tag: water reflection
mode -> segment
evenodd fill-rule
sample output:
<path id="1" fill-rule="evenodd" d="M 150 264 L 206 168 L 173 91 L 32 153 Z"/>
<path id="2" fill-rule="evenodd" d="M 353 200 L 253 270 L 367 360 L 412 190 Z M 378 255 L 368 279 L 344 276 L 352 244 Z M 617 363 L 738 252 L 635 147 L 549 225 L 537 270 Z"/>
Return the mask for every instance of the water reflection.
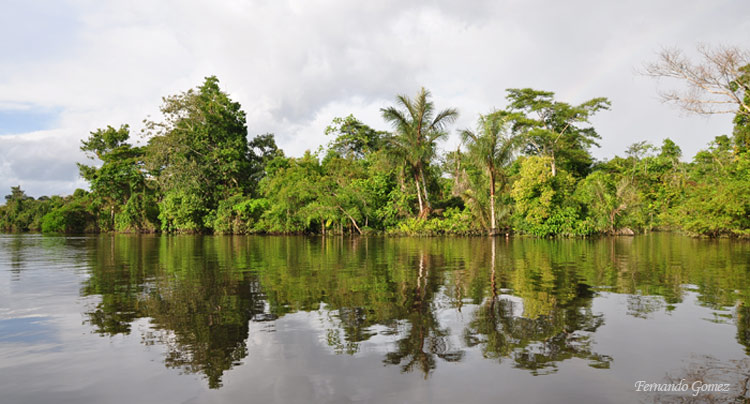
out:
<path id="1" fill-rule="evenodd" d="M 743 300 L 738 306 L 736 312 L 737 336 L 738 342 L 744 346 L 746 354 L 750 356 L 750 307 L 748 307 L 750 300 Z"/>
<path id="2" fill-rule="evenodd" d="M 435 294 L 437 294 L 442 283 L 440 278 L 441 272 L 432 269 L 432 260 L 425 252 L 418 252 L 417 277 L 415 286 L 404 284 L 400 305 L 406 310 L 406 317 L 403 326 L 399 325 L 391 327 L 392 333 L 402 336 L 396 342 L 395 349 L 387 353 L 383 363 L 394 365 L 399 365 L 403 372 L 418 370 L 422 372 L 426 378 L 436 366 L 436 358 L 451 362 L 460 361 L 464 354 L 462 350 L 452 347 L 449 338 L 449 330 L 441 327 L 436 317 L 436 309 L 433 302 Z"/>
<path id="3" fill-rule="evenodd" d="M 655 236 L 649 237 L 588 240 L 394 239 L 366 238 L 104 236 L 89 240 L 90 275 L 81 289 L 81 295 L 99 297 L 85 314 L 92 329 L 103 336 L 132 333 L 136 319 L 147 319 L 151 326 L 142 333 L 142 343 L 166 348 L 165 366 L 203 375 L 211 388 L 221 387 L 224 372 L 248 359 L 249 322 L 272 321 L 298 311 L 320 312 L 330 319 L 323 339 L 336 354 L 359 355 L 362 344 L 376 339 L 384 345 L 382 362 L 403 372 L 419 372 L 426 378 L 443 362 L 464 361 L 469 350 L 478 350 L 484 358 L 527 370 L 534 375 L 554 373 L 561 362 L 577 357 L 596 369 L 608 369 L 616 358 L 613 353 L 595 350 L 597 331 L 608 322 L 604 315 L 594 309 L 593 302 L 601 291 L 627 295 L 627 315 L 649 321 L 655 313 L 671 311 L 685 299 L 687 289 L 697 292 L 700 305 L 718 311 L 734 308 L 738 342 L 750 348 L 749 272 L 750 250 L 746 245 Z M 462 313 L 461 327 L 447 327 L 441 315 L 449 311 Z"/>
<path id="4" fill-rule="evenodd" d="M 12 275 L 12 280 L 17 281 L 21 280 L 21 273 L 24 268 L 24 260 L 23 253 L 25 248 L 24 239 L 16 237 L 9 240 L 6 245 L 9 255 L 10 268 Z"/>
<path id="5" fill-rule="evenodd" d="M 698 356 L 689 358 L 681 370 L 673 374 L 667 374 L 660 383 L 666 383 L 672 385 L 684 386 L 678 391 L 649 392 L 648 396 L 653 403 L 667 404 L 676 403 L 688 404 L 709 403 L 747 403 L 750 399 L 750 359 L 722 361 L 710 356 Z"/>
<path id="6" fill-rule="evenodd" d="M 150 319 L 152 329 L 141 336 L 145 345 L 161 344 L 166 347 L 165 365 L 169 367 L 179 368 L 188 372 L 204 374 L 211 388 L 220 387 L 223 372 L 240 362 L 247 354 L 248 322 L 269 319 L 265 314 L 265 301 L 255 276 L 243 271 L 229 270 L 220 259 L 216 243 L 204 242 L 202 238 L 176 238 L 172 239 L 116 237 L 102 239 L 96 251 L 94 271 L 81 292 L 85 295 L 97 294 L 102 296 L 100 304 L 86 314 L 95 331 L 103 335 L 128 334 L 135 319 L 145 317 Z"/>
<path id="7" fill-rule="evenodd" d="M 612 357 L 591 352 L 591 336 L 604 322 L 603 315 L 592 313 L 591 304 L 594 294 L 589 285 L 581 282 L 556 282 L 562 279 L 575 279 L 575 276 L 553 272 L 548 260 L 532 261 L 535 265 L 531 268 L 525 260 L 515 274 L 515 282 L 506 284 L 521 300 L 515 300 L 508 296 L 500 297 L 497 290 L 496 243 L 490 245 L 491 252 L 490 265 L 490 295 L 475 313 L 465 332 L 466 346 L 480 346 L 484 357 L 500 360 L 507 358 L 513 361 L 515 367 L 529 370 L 535 375 L 553 373 L 558 362 L 575 357 L 589 360 L 593 368 L 609 368 Z M 522 306 L 520 316 L 516 306 Z"/>

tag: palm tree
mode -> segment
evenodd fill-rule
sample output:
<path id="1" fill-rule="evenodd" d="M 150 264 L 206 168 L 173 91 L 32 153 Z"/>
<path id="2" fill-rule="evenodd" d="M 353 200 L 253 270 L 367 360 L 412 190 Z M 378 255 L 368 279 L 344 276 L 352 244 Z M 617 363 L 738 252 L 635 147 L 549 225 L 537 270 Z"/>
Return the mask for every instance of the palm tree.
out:
<path id="1" fill-rule="evenodd" d="M 478 134 L 466 129 L 461 132 L 462 141 L 468 146 L 468 156 L 479 166 L 486 169 L 489 177 L 490 207 L 491 222 L 490 227 L 490 234 L 494 235 L 496 231 L 495 196 L 496 192 L 495 186 L 499 176 L 503 175 L 503 169 L 512 161 L 513 153 L 517 143 L 514 136 L 508 134 L 508 125 L 510 114 L 503 111 L 497 111 L 487 115 L 480 115 L 478 122 Z"/>
<path id="2" fill-rule="evenodd" d="M 436 141 L 446 136 L 445 127 L 458 117 L 458 111 L 453 108 L 448 108 L 435 114 L 434 104 L 429 100 L 430 92 L 422 87 L 414 100 L 404 95 L 397 95 L 397 106 L 404 108 L 390 107 L 381 109 L 383 118 L 392 125 L 395 131 L 392 143 L 397 154 L 408 167 L 415 182 L 420 209 L 419 218 L 426 218 L 431 210 L 424 172 L 435 155 L 435 147 Z"/>

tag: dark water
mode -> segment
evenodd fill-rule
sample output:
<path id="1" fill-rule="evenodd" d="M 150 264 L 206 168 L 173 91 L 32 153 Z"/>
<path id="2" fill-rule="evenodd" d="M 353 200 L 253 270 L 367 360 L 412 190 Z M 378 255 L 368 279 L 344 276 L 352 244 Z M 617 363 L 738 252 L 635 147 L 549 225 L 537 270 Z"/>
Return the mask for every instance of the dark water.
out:
<path id="1" fill-rule="evenodd" d="M 102 236 L 80 237 L 49 237 L 34 235 L 0 235 L 0 403 L 306 403 L 310 402 L 587 403 L 742 401 L 750 376 L 750 243 L 697 240 L 666 234 L 595 240 L 386 239 L 370 238 Z M 647 393 L 635 391 L 635 382 L 676 383 L 683 379 L 730 384 L 730 392 Z"/>

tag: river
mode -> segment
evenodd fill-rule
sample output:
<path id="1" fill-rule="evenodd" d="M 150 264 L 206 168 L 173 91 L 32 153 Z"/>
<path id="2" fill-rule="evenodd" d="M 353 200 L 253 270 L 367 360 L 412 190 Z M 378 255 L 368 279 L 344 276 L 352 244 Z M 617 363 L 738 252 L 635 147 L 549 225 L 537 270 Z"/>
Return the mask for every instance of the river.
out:
<path id="1" fill-rule="evenodd" d="M 739 402 L 746 397 L 750 373 L 750 243 L 727 240 L 699 240 L 673 234 L 657 233 L 634 237 L 546 240 L 518 238 L 400 238 L 98 235 L 84 236 L 0 235 L 0 401 L 4 403 L 386 403 L 555 403 L 704 402 Z M 681 385 L 686 392 L 643 391 L 646 385 Z M 726 384 L 725 391 L 701 391 L 702 384 Z"/>

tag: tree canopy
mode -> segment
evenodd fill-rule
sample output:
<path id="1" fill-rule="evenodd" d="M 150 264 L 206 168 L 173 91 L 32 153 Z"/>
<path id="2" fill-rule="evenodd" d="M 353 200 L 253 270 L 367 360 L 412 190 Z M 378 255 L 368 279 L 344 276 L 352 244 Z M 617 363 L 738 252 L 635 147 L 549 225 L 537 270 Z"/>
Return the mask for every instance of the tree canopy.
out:
<path id="1" fill-rule="evenodd" d="M 556 100 L 554 92 L 525 88 L 507 89 L 507 106 L 478 117 L 476 128 L 458 131 L 463 144 L 446 154 L 439 150 L 439 142 L 447 137 L 459 113 L 455 108 L 437 109 L 428 90 L 422 87 L 413 98 L 398 94 L 394 104 L 379 109 L 384 122 L 392 127 L 390 131 L 378 130 L 352 115 L 334 118 L 324 132 L 330 139 L 326 145 L 297 157 L 285 155 L 270 132 L 249 139 L 245 111 L 219 84 L 217 77 L 207 77 L 199 87 L 163 98 L 160 119 L 145 120 L 146 145 L 133 144 L 129 125 L 109 126 L 91 132 L 80 145 L 93 162 L 79 165 L 80 174 L 90 187 L 65 197 L 28 198 L 20 186 L 12 188 L 0 210 L 0 227 L 3 231 L 212 233 L 219 234 L 383 234 L 414 235 L 527 234 L 540 237 L 630 234 L 657 229 L 682 231 L 695 235 L 718 237 L 750 237 L 750 151 L 750 115 L 746 110 L 748 69 L 736 52 L 705 52 L 709 65 L 721 62 L 732 68 L 702 67 L 674 57 L 685 71 L 722 75 L 725 101 L 736 106 L 732 135 L 718 135 L 690 161 L 683 161 L 682 149 L 668 137 L 658 146 L 638 139 L 619 156 L 597 162 L 589 152 L 601 137 L 591 118 L 612 105 L 601 96 L 576 104 Z"/>
<path id="2" fill-rule="evenodd" d="M 510 111 L 515 112 L 513 130 L 524 138 L 526 144 L 524 149 L 525 153 L 550 157 L 552 176 L 556 175 L 558 165 L 581 178 L 586 175 L 593 161 L 589 151 L 590 146 L 599 146 L 595 141 L 601 137 L 592 126 L 588 125 L 590 117 L 599 111 L 609 109 L 611 104 L 605 97 L 595 98 L 577 105 L 554 101 L 554 92 L 525 89 L 509 89 L 507 97 Z"/>

